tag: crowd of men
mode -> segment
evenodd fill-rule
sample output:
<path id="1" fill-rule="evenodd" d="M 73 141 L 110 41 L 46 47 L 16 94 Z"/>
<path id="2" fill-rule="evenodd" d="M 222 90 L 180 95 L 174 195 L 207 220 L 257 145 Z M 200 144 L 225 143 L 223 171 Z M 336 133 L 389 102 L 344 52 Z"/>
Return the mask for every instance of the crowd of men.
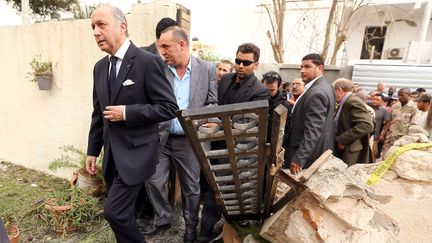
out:
<path id="1" fill-rule="evenodd" d="M 387 150 L 393 142 L 406 133 L 410 124 L 421 124 L 431 132 L 430 96 L 422 92 L 417 98 L 417 107 L 409 89 L 403 88 L 397 91 L 398 102 L 389 107 L 394 97 L 393 93 L 384 94 L 383 83 L 369 98 L 361 97 L 359 88 L 350 80 L 341 78 L 331 82 L 324 77 L 324 59 L 318 54 L 308 54 L 301 59 L 300 77 L 285 83 L 280 74 L 273 71 L 265 73 L 260 80 L 253 72 L 259 68 L 260 49 L 252 43 L 241 44 L 235 54 L 235 61 L 223 60 L 216 66 L 193 56 L 189 51 L 189 38 L 173 19 L 163 18 L 156 27 L 156 41 L 150 46 L 138 49 L 128 38 L 126 17 L 118 8 L 108 5 L 102 5 L 93 12 L 91 19 L 94 36 L 99 49 L 109 54 L 95 64 L 94 71 L 93 111 L 89 135 L 86 165 L 88 173 L 93 174 L 97 171 L 95 162 L 103 147 L 105 153 L 102 170 L 107 186 L 107 198 L 104 208 L 104 215 L 114 232 L 117 242 L 145 242 L 145 235 L 157 234 L 171 227 L 172 219 L 172 210 L 167 198 L 166 186 L 170 170 L 176 170 L 180 180 L 183 217 L 185 222 L 184 242 L 210 242 L 215 224 L 221 219 L 221 211 L 216 202 L 213 190 L 201 176 L 201 167 L 174 112 L 179 109 L 188 109 L 261 100 L 269 100 L 270 111 L 281 104 L 288 108 L 289 113 L 284 139 L 286 153 L 284 167 L 296 174 L 307 168 L 326 150 L 330 149 L 347 164 L 368 163 L 379 157 L 380 149 Z M 152 225 L 143 225 L 137 220 L 145 210 L 151 211 L 154 218 Z M 198 235 L 200 196 L 203 200 L 203 206 L 200 230 Z M 210 144 L 221 149 L 226 144 Z M 372 153 L 370 140 L 376 144 Z"/>

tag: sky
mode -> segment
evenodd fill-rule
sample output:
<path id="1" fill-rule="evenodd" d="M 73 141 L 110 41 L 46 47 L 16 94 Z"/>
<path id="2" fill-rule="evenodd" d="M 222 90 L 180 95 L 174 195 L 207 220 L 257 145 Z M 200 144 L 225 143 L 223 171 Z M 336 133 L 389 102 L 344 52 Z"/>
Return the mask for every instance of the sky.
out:
<path id="1" fill-rule="evenodd" d="M 259 2 L 263 2 L 263 0 L 177 0 L 171 0 L 180 4 L 191 10 L 191 37 L 198 37 L 200 41 L 211 45 L 224 46 L 227 42 L 227 36 L 234 34 L 232 29 L 233 25 L 239 24 L 233 22 L 232 16 L 237 16 L 245 12 L 250 9 L 254 9 Z M 0 0 L 0 26 L 21 25 L 21 19 L 11 7 L 7 6 L 5 0 Z M 99 3 L 109 3 L 120 8 L 126 13 L 130 12 L 132 4 L 137 3 L 139 0 L 80 0 L 81 4 L 91 5 Z M 232 49 L 220 48 L 217 54 L 223 57 L 225 57 L 235 52 Z M 243 37 L 246 39 L 252 39 L 254 34 L 253 32 L 249 35 Z M 150 2 L 153 0 L 141 0 L 141 3 Z M 247 19 L 245 18 L 243 23 L 247 23 Z"/>

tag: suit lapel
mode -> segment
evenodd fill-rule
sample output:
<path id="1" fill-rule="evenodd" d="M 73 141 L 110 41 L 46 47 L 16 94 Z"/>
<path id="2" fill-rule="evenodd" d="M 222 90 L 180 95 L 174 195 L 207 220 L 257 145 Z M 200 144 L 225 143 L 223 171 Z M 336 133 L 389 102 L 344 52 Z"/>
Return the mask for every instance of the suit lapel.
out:
<path id="1" fill-rule="evenodd" d="M 111 103 L 115 103 L 114 102 L 122 86 L 122 84 L 125 80 L 133 64 L 132 58 L 133 59 L 136 55 L 136 47 L 131 43 L 122 61 L 122 63 L 118 74 L 116 80 L 114 88 L 113 97 L 111 97 Z"/>
<path id="2" fill-rule="evenodd" d="M 238 93 L 234 98 L 236 102 L 242 102 L 245 96 L 243 96 L 243 94 L 249 91 L 255 80 L 254 79 L 255 76 L 253 75 L 240 82 L 243 82 L 240 87 Z"/>
<path id="3" fill-rule="evenodd" d="M 191 106 L 193 97 L 195 97 L 195 94 L 194 96 L 197 87 L 198 87 L 199 78 L 200 74 L 199 70 L 199 64 L 197 59 L 192 56 L 191 57 L 191 66 L 192 70 L 191 70 L 190 89 L 189 102 L 189 106 Z M 194 70 L 193 72 L 191 71 Z"/>

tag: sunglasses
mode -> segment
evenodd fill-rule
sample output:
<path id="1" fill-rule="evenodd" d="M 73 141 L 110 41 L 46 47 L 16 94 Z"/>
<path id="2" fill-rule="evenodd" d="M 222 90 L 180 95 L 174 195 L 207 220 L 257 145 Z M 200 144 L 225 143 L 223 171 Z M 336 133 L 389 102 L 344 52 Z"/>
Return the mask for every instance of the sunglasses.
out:
<path id="1" fill-rule="evenodd" d="M 278 80 L 282 80 L 282 78 L 277 74 L 268 74 L 264 76 L 264 79 L 268 81 Z"/>
<path id="2" fill-rule="evenodd" d="M 241 65 L 242 62 L 243 64 L 243 66 L 249 66 L 254 63 L 255 63 L 254 61 L 244 60 L 242 60 L 237 58 L 236 57 L 235 62 L 237 65 Z"/>

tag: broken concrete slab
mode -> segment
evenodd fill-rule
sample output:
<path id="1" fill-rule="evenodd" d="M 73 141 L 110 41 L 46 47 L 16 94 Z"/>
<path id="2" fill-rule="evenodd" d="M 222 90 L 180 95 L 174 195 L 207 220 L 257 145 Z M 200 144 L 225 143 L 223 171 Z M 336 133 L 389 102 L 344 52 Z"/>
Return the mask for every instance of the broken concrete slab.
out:
<path id="1" fill-rule="evenodd" d="M 432 182 L 432 157 L 431 153 L 425 151 L 417 150 L 410 150 L 398 156 L 392 167 L 390 169 L 394 171 L 401 177 L 410 180 Z"/>
<path id="2" fill-rule="evenodd" d="M 343 161 L 333 156 L 329 156 L 328 160 L 304 183 L 309 188 L 304 191 L 294 200 L 290 202 L 281 210 L 274 214 L 266 220 L 261 230 L 261 236 L 272 242 L 374 242 L 378 240 L 382 242 L 396 242 L 394 235 L 399 231 L 395 221 L 384 215 L 375 206 L 376 202 L 370 197 L 369 188 L 346 170 L 347 166 Z M 388 225 L 392 225 L 392 230 L 387 229 Z"/>

